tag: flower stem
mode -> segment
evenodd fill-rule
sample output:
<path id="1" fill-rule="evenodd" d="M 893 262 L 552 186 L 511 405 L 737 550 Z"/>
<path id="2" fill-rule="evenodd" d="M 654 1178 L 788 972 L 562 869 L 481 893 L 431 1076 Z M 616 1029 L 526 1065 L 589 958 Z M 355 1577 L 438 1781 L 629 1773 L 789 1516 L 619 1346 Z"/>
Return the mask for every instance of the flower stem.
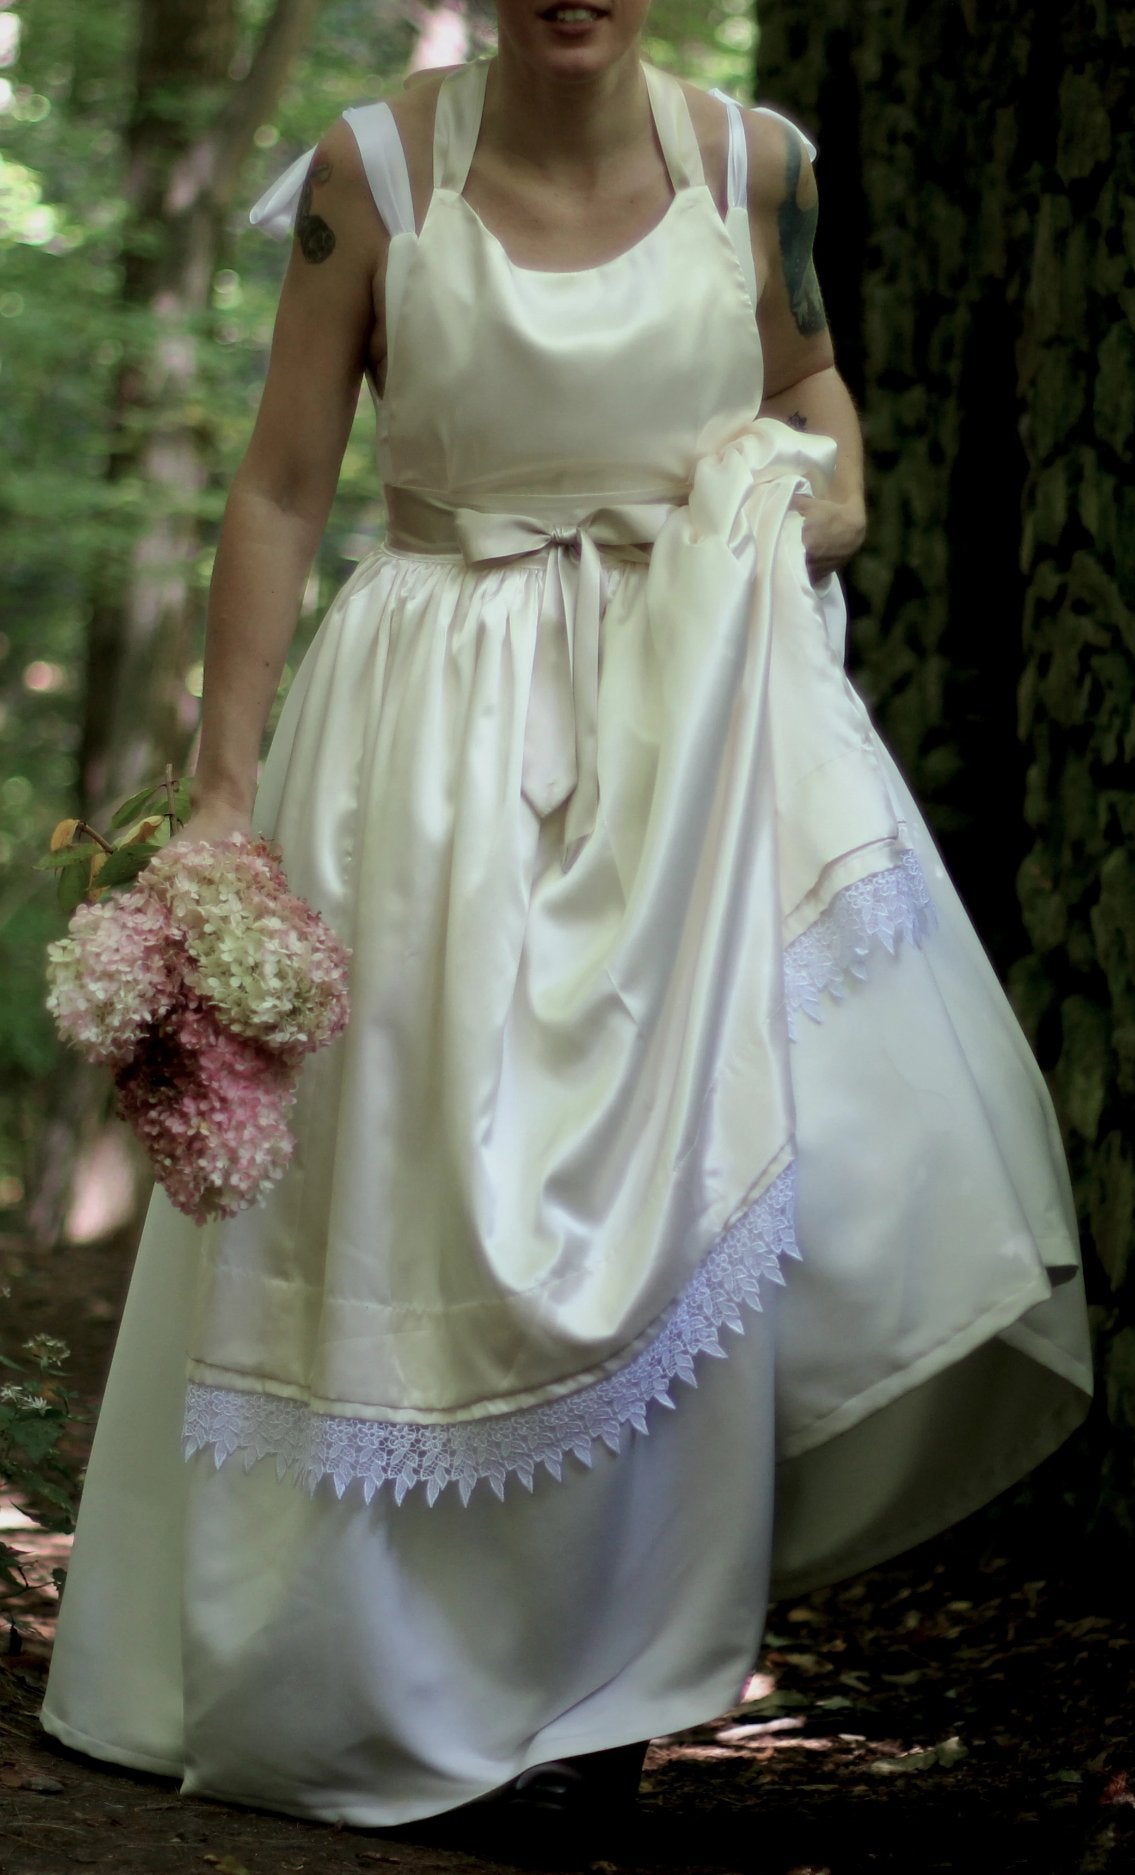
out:
<path id="1" fill-rule="evenodd" d="M 92 840 L 108 855 L 114 851 L 112 844 L 108 841 L 90 824 L 81 819 L 76 824 L 75 832 L 80 836 L 88 837 Z"/>

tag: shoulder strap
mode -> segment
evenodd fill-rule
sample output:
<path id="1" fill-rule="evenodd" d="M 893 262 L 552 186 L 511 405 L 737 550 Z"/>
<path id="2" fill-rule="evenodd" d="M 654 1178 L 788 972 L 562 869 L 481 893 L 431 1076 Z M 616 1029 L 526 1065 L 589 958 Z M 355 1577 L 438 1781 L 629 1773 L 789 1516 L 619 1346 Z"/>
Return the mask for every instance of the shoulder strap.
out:
<path id="1" fill-rule="evenodd" d="M 704 170 L 700 150 L 683 91 L 677 80 L 647 64 L 644 68 L 655 126 L 675 191 L 704 184 Z"/>
<path id="2" fill-rule="evenodd" d="M 488 60 L 479 60 L 449 73 L 442 81 L 436 104 L 433 150 L 433 187 L 460 193 L 464 188 L 480 131 L 488 74 Z"/>
<path id="3" fill-rule="evenodd" d="M 414 212 L 408 170 L 403 147 L 392 112 L 387 103 L 380 102 L 347 109 L 343 115 L 355 138 L 377 211 L 390 235 L 415 231 Z"/>
<path id="4" fill-rule="evenodd" d="M 748 194 L 748 153 L 741 108 L 738 102 L 719 90 L 715 90 L 710 94 L 724 104 L 727 113 L 728 137 L 727 204 L 729 208 L 747 206 Z"/>
<path id="5" fill-rule="evenodd" d="M 376 208 L 389 234 L 415 231 L 414 212 L 405 155 L 392 113 L 384 102 L 346 109 L 343 115 L 355 138 Z M 314 152 L 309 148 L 262 195 L 250 210 L 249 221 L 274 235 L 285 239 L 291 234 L 302 189 Z"/>
<path id="6" fill-rule="evenodd" d="M 730 208 L 748 206 L 748 152 L 741 107 L 738 102 L 719 89 L 714 89 L 710 94 L 726 106 L 728 117 L 728 166 L 727 201 Z M 751 107 L 759 114 L 769 117 L 797 136 L 803 145 L 811 162 L 815 161 L 817 154 L 816 147 L 794 123 L 780 113 L 767 107 Z"/>

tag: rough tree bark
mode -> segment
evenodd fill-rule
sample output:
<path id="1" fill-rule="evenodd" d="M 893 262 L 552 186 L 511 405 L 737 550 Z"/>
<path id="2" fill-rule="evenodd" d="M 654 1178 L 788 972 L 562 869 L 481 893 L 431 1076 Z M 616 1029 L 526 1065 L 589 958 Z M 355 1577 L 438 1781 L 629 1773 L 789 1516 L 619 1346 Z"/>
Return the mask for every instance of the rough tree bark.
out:
<path id="1" fill-rule="evenodd" d="M 759 91 L 817 129 L 822 149 L 820 266 L 842 359 L 864 403 L 874 514 L 870 543 L 850 575 L 859 673 L 885 730 L 935 819 L 950 861 L 1050 1078 L 1067 1139 L 1084 1231 L 1106 1409 L 1095 1428 L 1104 1476 L 1096 1527 L 1135 1541 L 1135 1257 L 1135 790 L 1135 495 L 1129 469 L 1135 423 L 1134 0 L 1073 0 L 1049 9 L 1014 0 L 992 9 L 970 0 L 760 0 Z"/>

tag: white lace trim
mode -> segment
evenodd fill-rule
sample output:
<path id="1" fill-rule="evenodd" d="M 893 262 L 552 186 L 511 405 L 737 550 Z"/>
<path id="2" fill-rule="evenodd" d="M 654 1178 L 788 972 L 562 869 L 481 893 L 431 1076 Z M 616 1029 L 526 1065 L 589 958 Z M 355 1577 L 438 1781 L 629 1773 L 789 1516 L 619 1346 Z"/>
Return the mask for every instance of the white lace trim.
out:
<path id="1" fill-rule="evenodd" d="M 598 1440 L 617 1453 L 625 1426 L 647 1432 L 646 1409 L 652 1401 L 673 1408 L 670 1387 L 677 1378 L 696 1386 L 695 1358 L 702 1354 L 724 1358 L 721 1329 L 744 1332 L 742 1306 L 761 1311 L 760 1285 L 765 1279 L 782 1285 L 781 1258 L 799 1258 L 794 1229 L 795 1167 L 790 1165 L 711 1250 L 681 1294 L 663 1315 L 659 1332 L 622 1369 L 577 1391 L 536 1406 L 473 1420 L 421 1425 L 313 1413 L 304 1401 L 189 1383 L 184 1428 L 185 1456 L 212 1447 L 217 1467 L 239 1450 L 247 1468 L 263 1457 L 274 1456 L 279 1477 L 291 1472 L 310 1493 L 323 1478 L 330 1478 L 339 1497 L 357 1481 L 368 1503 L 381 1485 L 391 1484 L 398 1504 L 415 1485 L 424 1484 L 430 1505 L 447 1486 L 456 1485 L 465 1504 L 476 1484 L 485 1479 L 499 1498 L 511 1473 L 531 1491 L 538 1465 L 560 1480 L 565 1454 L 572 1453 L 588 1466 Z"/>
<path id="2" fill-rule="evenodd" d="M 895 865 L 871 874 L 839 891 L 819 919 L 786 947 L 783 962 L 785 992 L 790 1038 L 796 1038 L 796 1017 L 801 1010 L 817 1023 L 823 1020 L 822 999 L 825 994 L 842 1001 L 849 978 L 866 979 L 869 952 L 880 945 L 893 956 L 904 939 L 918 948 L 937 924 L 932 900 L 920 862 L 914 853 L 906 850 Z"/>
<path id="3" fill-rule="evenodd" d="M 189 1383 L 184 1422 L 185 1457 L 210 1448 L 217 1467 L 239 1452 L 247 1469 L 262 1458 L 274 1458 L 278 1476 L 292 1475 L 309 1493 L 328 1478 L 339 1497 L 358 1483 L 368 1504 L 381 1486 L 391 1484 L 397 1505 L 414 1486 L 423 1485 L 430 1505 L 451 1485 L 466 1504 L 475 1486 L 485 1480 L 500 1499 L 510 1474 L 531 1491 L 538 1466 L 559 1480 L 567 1453 L 590 1465 L 597 1441 L 618 1452 L 626 1426 L 647 1433 L 647 1409 L 652 1402 L 672 1409 L 671 1387 L 677 1379 L 695 1387 L 697 1356 L 724 1357 L 721 1330 L 744 1333 L 744 1308 L 761 1310 L 760 1285 L 764 1280 L 783 1285 L 782 1260 L 801 1257 L 795 1238 L 795 1167 L 790 1165 L 711 1249 L 688 1284 L 662 1317 L 658 1332 L 625 1366 L 603 1379 L 546 1403 L 484 1418 L 425 1425 L 314 1413 L 306 1402 L 277 1395 Z M 820 919 L 785 949 L 784 970 L 790 1034 L 799 1009 L 820 1022 L 824 993 L 841 999 L 849 977 L 865 978 L 868 953 L 879 944 L 893 955 L 903 938 L 918 946 L 936 923 L 929 892 L 917 857 L 907 852 L 897 864 L 841 889 Z"/>

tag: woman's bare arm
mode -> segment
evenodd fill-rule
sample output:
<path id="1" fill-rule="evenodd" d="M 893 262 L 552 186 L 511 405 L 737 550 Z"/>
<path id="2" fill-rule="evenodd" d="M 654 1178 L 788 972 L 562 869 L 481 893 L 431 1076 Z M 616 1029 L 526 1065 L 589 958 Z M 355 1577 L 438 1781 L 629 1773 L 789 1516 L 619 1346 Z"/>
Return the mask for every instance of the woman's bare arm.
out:
<path id="1" fill-rule="evenodd" d="M 375 286 L 384 262 L 385 240 L 349 127 L 339 122 L 316 149 L 300 203 L 295 240 L 280 300 L 266 384 L 251 443 L 232 485 L 223 522 L 210 592 L 200 750 L 193 790 L 193 835 L 208 838 L 248 824 L 262 736 L 296 623 L 304 586 L 330 509 L 364 371 L 374 359 Z"/>

